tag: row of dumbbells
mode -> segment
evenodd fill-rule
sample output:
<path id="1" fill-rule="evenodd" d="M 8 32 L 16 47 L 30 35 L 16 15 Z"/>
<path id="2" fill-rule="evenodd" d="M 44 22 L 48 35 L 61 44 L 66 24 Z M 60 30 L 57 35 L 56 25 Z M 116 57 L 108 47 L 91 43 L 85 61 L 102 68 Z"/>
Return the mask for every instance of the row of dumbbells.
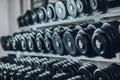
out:
<path id="1" fill-rule="evenodd" d="M 46 6 L 42 6 L 42 7 L 35 8 L 32 10 L 27 10 L 25 14 L 21 16 L 19 16 L 17 20 L 20 27 L 25 26 L 32 25 L 36 23 L 47 22 L 49 21 L 49 19 L 53 21 L 56 21 L 58 19 L 67 19 L 68 16 L 70 16 L 74 18 L 80 16 L 82 14 L 88 15 L 92 14 L 93 11 L 97 11 L 101 13 L 105 13 L 107 11 L 108 7 L 109 5 L 109 7 L 120 6 L 120 1 L 118 0 L 60 0 L 55 3 L 51 3 Z"/>
<path id="2" fill-rule="evenodd" d="M 10 63 L 0 63 L 0 79 L 3 80 L 119 80 L 120 76 L 120 65 L 116 64 L 111 64 L 111 65 L 100 68 L 93 64 L 89 64 L 83 65 L 78 63 L 74 61 L 67 60 L 61 61 L 53 59 L 47 60 L 49 59 L 43 58 L 44 59 L 34 58 L 27 57 L 25 58 L 15 58 L 10 65 Z M 38 62 L 37 63 L 37 64 L 34 63 Z M 32 64 L 29 64 L 30 63 Z M 38 67 L 35 67 L 36 66 Z"/>
<path id="3" fill-rule="evenodd" d="M 117 21 L 110 21 L 112 22 L 108 22 L 104 23 L 100 22 L 89 24 L 82 24 L 75 26 L 77 25 L 68 25 L 67 27 L 63 26 L 60 26 L 56 28 L 52 28 L 44 30 L 23 32 L 13 34 L 12 36 L 5 36 L 1 37 L 1 43 L 4 50 L 11 51 L 27 51 L 32 52 L 30 51 L 49 53 L 56 53 L 62 55 L 70 55 L 75 56 L 84 55 L 88 57 L 101 56 L 105 57 L 106 58 L 110 58 L 115 57 L 116 53 L 119 52 L 120 52 L 120 37 L 119 22 Z"/>

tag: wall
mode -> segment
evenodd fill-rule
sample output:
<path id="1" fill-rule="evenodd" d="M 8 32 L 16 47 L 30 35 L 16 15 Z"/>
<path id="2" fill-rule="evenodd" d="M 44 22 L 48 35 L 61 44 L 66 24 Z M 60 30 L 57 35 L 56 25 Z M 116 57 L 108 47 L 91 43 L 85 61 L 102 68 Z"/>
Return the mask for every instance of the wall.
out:
<path id="1" fill-rule="evenodd" d="M 7 35 L 9 32 L 9 27 L 8 24 L 9 26 L 8 17 L 8 1 L 6 0 L 0 0 L 0 36 L 5 35 Z M 2 52 L 4 51 L 2 49 L 0 45 L 0 56 L 6 55 Z"/>

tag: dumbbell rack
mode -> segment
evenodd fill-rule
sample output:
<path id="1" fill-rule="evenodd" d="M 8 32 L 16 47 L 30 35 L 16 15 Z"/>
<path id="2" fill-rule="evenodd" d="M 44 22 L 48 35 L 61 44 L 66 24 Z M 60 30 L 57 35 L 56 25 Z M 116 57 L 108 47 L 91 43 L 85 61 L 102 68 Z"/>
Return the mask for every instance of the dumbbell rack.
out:
<path id="1" fill-rule="evenodd" d="M 21 27 L 20 30 L 21 31 L 33 29 L 39 29 L 43 28 L 44 30 L 44 28 L 53 27 L 57 25 L 64 25 L 62 24 L 66 25 L 64 24 L 75 23 L 83 23 L 83 22 L 87 23 L 91 23 L 97 21 L 103 21 L 108 20 L 106 21 L 113 19 L 111 20 L 116 20 L 120 19 L 120 7 L 115 7 L 117 8 L 112 8 L 108 10 L 108 12 L 104 14 L 100 14 L 95 12 L 88 16 L 82 15 L 80 17 L 74 18 L 70 17 L 70 19 L 60 20 L 54 21 L 56 22 L 50 21 L 46 23 L 42 23 L 38 24 L 37 23 L 33 25 Z"/>
<path id="2" fill-rule="evenodd" d="M 42 23 L 33 25 L 27 26 L 20 28 L 20 31 L 24 31 L 34 29 L 32 30 L 39 29 L 44 29 L 49 27 L 53 27 L 59 25 L 67 24 L 72 23 L 76 23 L 80 22 L 78 23 L 84 23 L 82 22 L 88 23 L 100 21 L 104 22 L 114 20 L 120 20 L 120 7 L 115 7 L 117 8 L 112 8 L 108 10 L 108 12 L 104 14 L 94 13 L 92 15 L 88 16 L 82 16 L 78 18 L 72 18 L 64 20 L 59 20 L 54 22 L 50 21 L 47 23 Z M 111 59 L 107 59 L 100 57 L 89 58 L 84 56 L 73 57 L 68 55 L 66 56 L 61 56 L 56 54 L 48 53 L 49 54 L 45 53 L 47 54 L 42 53 L 28 52 L 19 52 L 9 51 L 4 52 L 7 53 L 9 55 L 16 55 L 17 57 L 28 56 L 35 56 L 44 57 L 53 58 L 68 59 L 72 59 L 78 61 L 85 61 L 83 62 L 87 61 L 100 62 L 105 63 L 103 62 L 108 63 L 120 63 L 120 53 L 117 53 L 116 57 Z"/>

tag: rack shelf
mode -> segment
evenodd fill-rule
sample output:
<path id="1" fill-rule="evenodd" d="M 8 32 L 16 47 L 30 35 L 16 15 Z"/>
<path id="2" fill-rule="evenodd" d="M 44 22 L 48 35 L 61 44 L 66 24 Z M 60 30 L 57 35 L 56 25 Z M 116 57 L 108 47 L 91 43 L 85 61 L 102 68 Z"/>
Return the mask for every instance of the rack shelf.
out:
<path id="1" fill-rule="evenodd" d="M 102 62 L 115 63 L 120 63 L 120 53 L 117 53 L 116 57 L 111 59 L 106 59 L 102 57 L 97 56 L 99 57 L 90 58 L 83 56 L 81 56 L 73 57 L 69 55 L 63 56 L 61 56 L 57 54 L 48 53 L 44 54 L 46 53 L 42 53 L 28 52 L 15 52 L 11 51 L 11 52 L 8 51 L 5 53 L 15 55 L 18 57 L 27 56 L 36 56 L 43 57 L 54 58 L 67 59 L 71 59 L 77 61 L 91 61 Z"/>
<path id="2" fill-rule="evenodd" d="M 64 20 L 56 20 L 55 22 L 51 21 L 50 21 L 47 23 L 43 23 L 37 24 L 37 23 L 33 25 L 21 27 L 20 30 L 27 30 L 32 29 L 45 28 L 53 26 L 66 24 L 71 23 L 76 23 L 80 22 L 78 23 L 88 22 L 101 21 L 103 19 L 118 18 L 116 19 L 120 18 L 120 7 L 115 7 L 117 8 L 113 8 L 109 9 L 107 13 L 101 14 L 95 12 L 91 15 L 88 16 L 82 15 L 80 17 L 76 18 L 72 18 Z"/>

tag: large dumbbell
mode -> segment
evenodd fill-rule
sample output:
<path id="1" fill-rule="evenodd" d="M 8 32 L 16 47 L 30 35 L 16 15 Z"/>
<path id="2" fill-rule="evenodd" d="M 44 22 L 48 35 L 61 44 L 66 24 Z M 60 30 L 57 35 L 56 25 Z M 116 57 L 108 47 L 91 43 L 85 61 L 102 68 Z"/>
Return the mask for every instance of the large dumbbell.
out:
<path id="1" fill-rule="evenodd" d="M 76 29 L 73 24 L 70 29 L 70 27 L 68 27 L 68 30 L 66 30 L 63 36 L 63 42 L 66 50 L 68 54 L 73 55 L 71 56 L 76 56 L 80 54 L 78 53 L 77 50 L 75 43 L 75 36 L 76 36 L 78 31 L 81 30 L 81 26 L 78 27 L 77 25 Z M 82 27 L 83 27 L 83 26 L 82 25 Z"/>
<path id="2" fill-rule="evenodd" d="M 113 7 L 120 6 L 120 1 L 118 0 L 90 0 L 90 6 L 92 10 L 96 10 L 103 13 L 107 12 L 108 8 L 111 7 L 109 8 Z"/>
<path id="3" fill-rule="evenodd" d="M 95 31 L 93 36 L 92 37 L 92 44 L 94 49 L 98 55 L 108 58 L 110 58 L 114 57 L 116 52 L 120 51 L 119 50 L 118 48 L 120 43 L 118 42 L 120 41 L 116 40 L 120 38 L 118 32 L 119 22 L 115 21 L 111 21 L 113 22 L 104 23 L 102 27 L 103 28 L 100 28 L 96 30 Z"/>
<path id="4" fill-rule="evenodd" d="M 36 46 L 38 51 L 41 51 L 45 49 L 44 42 L 44 32 L 40 30 L 41 31 L 37 31 L 36 36 Z"/>
<path id="5" fill-rule="evenodd" d="M 52 42 L 54 49 L 56 53 L 62 55 L 66 55 L 67 54 L 65 50 L 65 49 L 62 38 L 63 38 L 63 35 L 65 31 L 63 27 L 58 27 L 54 29 L 54 32 L 52 36 Z"/>
<path id="6" fill-rule="evenodd" d="M 20 79 L 24 80 L 24 77 L 28 71 L 31 71 L 33 69 L 31 67 L 28 67 L 24 68 L 20 70 L 19 69 L 15 76 L 15 80 L 19 79 L 22 80 Z"/>
<path id="7" fill-rule="evenodd" d="M 86 29 L 85 27 L 84 29 L 79 31 L 75 39 L 75 42 L 78 50 L 81 55 L 86 55 L 84 56 L 92 57 L 96 56 L 96 55 L 92 47 L 92 43 L 91 42 L 92 36 L 94 32 L 95 28 L 96 30 L 97 28 L 102 26 L 102 23 L 100 22 L 97 23 L 89 24 Z"/>
<path id="8" fill-rule="evenodd" d="M 97 80 L 101 79 L 104 80 L 119 80 L 120 75 L 119 71 L 120 69 L 120 65 L 116 64 L 110 64 L 112 65 L 101 68 L 95 70 L 94 73 L 94 79 Z"/>
<path id="9" fill-rule="evenodd" d="M 39 69 L 37 69 L 27 72 L 25 76 L 24 75 L 24 80 L 37 80 L 38 79 L 38 75 L 43 73 L 43 70 Z"/>
<path id="10" fill-rule="evenodd" d="M 62 19 L 66 19 L 68 14 L 66 6 L 66 1 L 62 0 L 60 2 L 60 0 L 56 2 L 55 6 L 56 14 L 58 18 L 64 20 Z"/>
<path id="11" fill-rule="evenodd" d="M 47 6 L 47 17 L 53 21 L 55 21 L 57 18 L 55 7 L 55 4 L 53 3 L 49 3 Z"/>

